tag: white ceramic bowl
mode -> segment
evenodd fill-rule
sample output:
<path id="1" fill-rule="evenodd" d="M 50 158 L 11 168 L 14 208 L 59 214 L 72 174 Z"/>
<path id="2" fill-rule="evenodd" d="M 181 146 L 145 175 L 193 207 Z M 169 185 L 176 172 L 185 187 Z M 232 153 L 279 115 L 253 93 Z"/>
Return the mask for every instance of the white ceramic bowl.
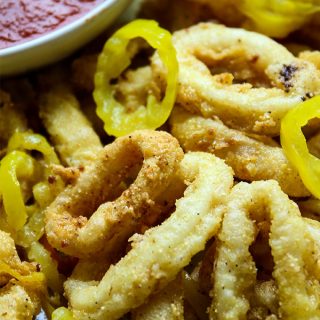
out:
<path id="1" fill-rule="evenodd" d="M 46 65 L 64 58 L 96 36 L 112 23 L 123 11 L 132 0 L 106 0 L 95 7 L 87 13 L 80 17 L 76 20 L 64 26 L 44 35 L 17 45 L 0 50 L 0 76 L 22 73 L 32 69 Z"/>

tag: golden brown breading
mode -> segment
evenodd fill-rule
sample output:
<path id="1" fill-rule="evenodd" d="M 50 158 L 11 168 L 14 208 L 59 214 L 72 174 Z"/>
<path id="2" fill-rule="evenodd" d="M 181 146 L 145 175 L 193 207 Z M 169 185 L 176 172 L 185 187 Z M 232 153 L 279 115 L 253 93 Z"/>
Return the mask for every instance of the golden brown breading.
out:
<path id="1" fill-rule="evenodd" d="M 314 51 L 306 50 L 308 51 L 303 51 L 299 53 L 299 58 L 310 62 L 314 64 L 317 68 L 319 71 L 320 69 L 320 51 Z"/>
<path id="2" fill-rule="evenodd" d="M 256 308 L 257 303 L 267 309 L 268 313 L 284 319 L 318 319 L 320 315 L 319 259 L 320 255 L 320 223 L 302 217 L 296 204 L 283 193 L 275 180 L 251 182 L 251 184 L 240 182 L 231 191 L 221 230 L 218 236 L 217 255 L 213 277 L 214 288 L 211 293 L 213 298 L 210 313 L 212 319 L 238 319 L 245 318 L 252 305 L 253 291 L 257 289 L 257 268 L 251 252 L 251 247 L 255 239 L 257 223 L 262 222 L 270 222 L 270 232 L 267 233 L 274 263 L 272 275 L 275 281 L 276 288 L 271 285 L 269 294 L 255 292 L 256 298 L 254 302 Z"/>
<path id="3" fill-rule="evenodd" d="M 136 309 L 131 312 L 131 320 L 184 320 L 183 286 L 182 277 L 183 275 L 179 274 L 176 279 L 171 282 L 163 289 L 159 292 L 149 298 L 143 305 Z"/>
<path id="4" fill-rule="evenodd" d="M 32 320 L 39 313 L 40 309 L 40 299 L 35 295 L 30 294 L 24 287 L 17 284 L 9 284 L 4 287 L 0 289 L 0 316 L 1 320 Z"/>
<path id="5" fill-rule="evenodd" d="M 228 128 L 221 121 L 212 119 L 206 119 L 201 116 L 192 114 L 176 106 L 170 119 L 172 133 L 178 140 L 185 151 L 203 151 L 212 153 L 226 161 L 234 170 L 236 177 L 248 181 L 274 179 L 278 181 L 282 189 L 288 194 L 292 196 L 301 197 L 309 195 L 309 192 L 304 185 L 297 171 L 289 162 L 280 146 L 275 143 L 271 144 L 267 139 L 260 141 L 248 136 L 242 132 Z"/>
<path id="6" fill-rule="evenodd" d="M 0 287 L 0 318 L 10 320 L 24 320 L 33 319 L 33 316 L 37 315 L 40 309 L 41 303 L 41 299 L 46 291 L 44 281 L 37 281 L 33 275 L 38 271 L 39 265 L 36 263 L 21 261 L 17 253 L 14 241 L 9 234 L 0 230 Z M 25 279 L 29 276 L 29 280 Z"/>
<path id="7" fill-rule="evenodd" d="M 37 271 L 37 265 L 34 263 L 25 262 L 21 262 L 21 261 L 17 253 L 14 241 L 9 234 L 5 232 L 0 230 L 0 244 L 1 242 L 0 251 L 0 261 L 8 265 L 8 266 L 22 275 L 28 275 L 33 272 Z M 10 275 L 5 273 L 0 273 L 0 286 L 5 284 L 13 277 Z M 1 268 L 0 271 L 1 272 Z"/>
<path id="8" fill-rule="evenodd" d="M 132 112 L 142 106 L 146 106 L 147 98 L 152 91 L 152 95 L 159 98 L 160 96 L 160 90 L 155 84 L 153 80 L 151 68 L 150 66 L 144 66 L 146 67 L 141 67 L 135 70 L 129 70 L 120 78 L 118 83 L 114 86 L 115 92 L 115 97 L 121 104 L 125 105 L 128 112 Z"/>
<path id="9" fill-rule="evenodd" d="M 122 247 L 135 230 L 140 221 L 153 205 L 158 196 L 166 189 L 172 180 L 178 165 L 184 155 L 176 139 L 167 133 L 163 132 L 147 130 L 141 130 L 117 139 L 113 143 L 106 146 L 98 155 L 96 160 L 84 171 L 75 184 L 66 188 L 46 210 L 46 232 L 49 242 L 57 249 L 68 254 L 79 257 L 86 257 L 108 252 L 113 252 Z M 113 201 L 106 202 L 115 189 L 122 181 L 131 176 L 131 170 L 135 169 L 137 165 L 141 165 L 141 169 L 138 174 L 136 179 L 118 198 Z"/>
<path id="10" fill-rule="evenodd" d="M 111 320 L 119 318 L 131 309 L 140 306 L 153 293 L 165 287 L 169 282 L 173 280 L 183 267 L 189 264 L 192 257 L 198 252 L 204 249 L 206 241 L 218 232 L 223 212 L 223 206 L 225 199 L 233 184 L 232 170 L 219 159 L 209 154 L 196 152 L 186 154 L 181 163 L 178 174 L 188 185 L 183 197 L 177 201 L 175 212 L 164 222 L 159 226 L 150 229 L 143 235 L 136 234 L 132 239 L 132 249 L 116 264 L 110 267 L 100 282 L 85 283 L 81 280 L 70 278 L 65 282 L 66 295 L 69 301 L 69 305 L 75 316 L 79 320 L 91 318 L 97 320 L 107 319 Z"/>
<path id="11" fill-rule="evenodd" d="M 176 49 L 179 66 L 179 86 L 176 103 L 192 112 L 202 114 L 205 118 L 217 116 L 227 125 L 232 128 L 248 132 L 273 136 L 279 135 L 280 129 L 280 123 L 285 114 L 298 103 L 320 93 L 320 72 L 313 63 L 294 57 L 286 48 L 269 38 L 260 34 L 210 23 L 201 23 L 192 27 L 175 32 L 173 36 L 173 42 Z M 156 53 L 152 60 L 152 68 L 155 80 L 160 82 L 161 88 L 165 86 L 166 73 Z"/>
<path id="12" fill-rule="evenodd" d="M 65 87 L 55 87 L 47 93 L 41 95 L 40 100 L 40 116 L 60 157 L 63 163 L 72 166 L 85 166 L 95 159 L 97 155 L 102 149 L 102 145 L 98 136 L 94 131 L 91 125 L 80 109 L 79 104 L 75 97 L 69 89 Z"/>

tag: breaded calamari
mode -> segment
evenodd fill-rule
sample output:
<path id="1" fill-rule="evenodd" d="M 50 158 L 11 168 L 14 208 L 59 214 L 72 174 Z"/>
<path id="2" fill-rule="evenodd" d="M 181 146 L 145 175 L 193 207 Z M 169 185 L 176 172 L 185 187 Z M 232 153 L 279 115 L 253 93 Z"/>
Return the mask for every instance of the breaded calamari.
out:
<path id="1" fill-rule="evenodd" d="M 233 168 L 236 177 L 249 181 L 274 179 L 278 181 L 283 191 L 292 196 L 299 197 L 307 196 L 310 194 L 304 185 L 297 171 L 289 162 L 280 146 L 273 141 L 265 137 L 260 140 L 255 139 L 238 130 L 230 129 L 217 119 L 206 119 L 199 115 L 192 114 L 176 106 L 170 119 L 172 133 L 178 140 L 185 151 L 203 151 L 211 153 L 225 160 L 227 164 Z"/>

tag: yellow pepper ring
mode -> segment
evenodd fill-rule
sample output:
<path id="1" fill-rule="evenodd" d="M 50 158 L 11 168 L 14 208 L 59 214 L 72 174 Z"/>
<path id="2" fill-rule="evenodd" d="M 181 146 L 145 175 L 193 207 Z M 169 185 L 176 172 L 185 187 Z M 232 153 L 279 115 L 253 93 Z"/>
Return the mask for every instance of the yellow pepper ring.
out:
<path id="1" fill-rule="evenodd" d="M 7 223 L 15 230 L 20 230 L 25 224 L 27 219 L 27 215 L 22 194 L 20 187 L 20 184 L 17 178 L 19 176 L 29 177 L 33 175 L 34 169 L 34 163 L 32 157 L 21 151 L 12 151 L 3 158 L 0 163 L 0 194 L 2 195 L 4 208 L 7 215 Z"/>
<path id="2" fill-rule="evenodd" d="M 295 108 L 289 111 L 283 119 L 281 123 L 281 144 L 289 160 L 298 170 L 302 180 L 310 192 L 316 197 L 320 199 L 320 159 L 309 153 L 305 137 L 301 129 L 301 128 L 307 124 L 309 120 L 315 118 L 315 117 L 320 118 L 320 95 L 313 98 L 300 104 Z"/>
<path id="3" fill-rule="evenodd" d="M 286 36 L 291 32 L 300 28 L 309 18 L 313 14 L 320 11 L 320 6 L 316 1 L 280 0 L 243 0 L 240 5 L 240 9 L 244 15 L 245 15 L 251 20 L 244 25 L 256 31 L 261 32 L 271 37 L 275 37 L 282 38 Z"/>
<path id="4" fill-rule="evenodd" d="M 27 283 L 41 283 L 45 282 L 45 277 L 43 273 L 41 272 L 34 272 L 28 275 L 22 275 L 18 272 L 9 266 L 9 265 L 2 261 L 0 261 L 0 273 L 5 273 L 10 275 L 16 279 L 22 282 Z"/>
<path id="5" fill-rule="evenodd" d="M 11 137 L 8 143 L 8 151 L 17 150 L 17 149 L 24 150 L 22 149 L 29 150 L 34 150 L 38 151 L 42 153 L 47 164 L 59 164 L 59 161 L 55 152 L 52 146 L 48 142 L 45 137 L 39 134 L 28 132 L 15 132 Z"/>
<path id="6" fill-rule="evenodd" d="M 171 41 L 171 34 L 164 29 L 160 28 L 156 22 L 152 20 L 144 20 L 140 19 L 129 23 L 117 31 L 106 43 L 102 52 L 99 57 L 95 77 L 95 89 L 93 94 L 97 107 L 97 114 L 104 122 L 104 128 L 107 133 L 116 137 L 125 135 L 135 130 L 142 129 L 155 129 L 161 126 L 169 117 L 175 101 L 177 90 L 178 66 L 175 49 Z M 143 38 L 148 42 L 150 46 L 157 50 L 159 55 L 167 70 L 167 86 L 163 100 L 159 104 L 154 97 L 150 95 L 147 100 L 147 106 L 139 108 L 133 112 L 127 113 L 125 107 L 115 100 L 113 87 L 110 83 L 112 79 L 118 78 L 123 71 L 130 65 L 131 61 L 130 53 L 126 50 L 130 40 L 138 37 Z"/>

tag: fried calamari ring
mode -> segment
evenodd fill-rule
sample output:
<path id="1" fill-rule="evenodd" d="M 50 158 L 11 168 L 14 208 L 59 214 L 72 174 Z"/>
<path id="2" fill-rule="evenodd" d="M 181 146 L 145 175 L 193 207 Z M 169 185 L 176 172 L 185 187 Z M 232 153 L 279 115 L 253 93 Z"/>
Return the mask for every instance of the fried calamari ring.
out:
<path id="1" fill-rule="evenodd" d="M 260 141 L 247 136 L 243 133 L 236 130 L 230 129 L 218 120 L 210 119 L 206 119 L 201 116 L 195 115 L 185 111 L 181 108 L 176 107 L 171 116 L 170 121 L 172 128 L 172 133 L 178 140 L 185 151 L 203 151 L 211 153 L 225 160 L 227 164 L 231 166 L 238 178 L 249 181 L 274 179 L 278 181 L 283 191 L 291 196 L 300 197 L 306 196 L 310 194 L 304 185 L 296 169 L 290 164 L 281 148 L 272 141 Z"/>
<path id="2" fill-rule="evenodd" d="M 116 140 L 114 143 L 108 145 L 98 154 L 96 159 L 78 179 L 76 184 L 65 189 L 46 210 L 46 229 L 47 237 L 52 246 L 65 253 L 79 257 L 91 256 L 99 252 L 115 251 L 134 231 L 140 219 L 149 209 L 153 204 L 156 197 L 167 188 L 182 157 L 183 153 L 177 141 L 169 133 L 143 130 Z M 111 192 L 130 174 L 130 169 L 142 163 L 142 166 L 135 181 L 124 191 L 120 197 L 111 202 L 105 202 Z"/>
<path id="3" fill-rule="evenodd" d="M 318 319 L 320 315 L 320 296 L 318 264 L 320 254 L 319 247 L 320 243 L 315 231 L 319 232 L 320 224 L 315 221 L 309 224 L 307 220 L 301 216 L 296 204 L 288 199 L 288 196 L 283 193 L 276 182 L 271 180 L 255 182 L 251 184 L 241 182 L 233 188 L 229 198 L 228 208 L 223 221 L 222 229 L 218 236 L 217 257 L 213 277 L 214 287 L 212 291 L 213 301 L 210 310 L 211 319 L 244 319 L 250 307 L 250 298 L 252 294 L 252 289 L 256 281 L 256 268 L 249 249 L 255 238 L 255 222 L 271 220 L 269 242 L 274 262 L 273 276 L 277 287 L 279 303 L 278 315 L 285 319 Z"/>
<path id="4" fill-rule="evenodd" d="M 188 185 L 183 197 L 176 202 L 176 211 L 161 225 L 148 230 L 144 235 L 134 235 L 133 240 L 133 249 L 115 265 L 111 266 L 99 283 L 92 284 L 70 278 L 65 283 L 65 292 L 71 309 L 78 320 L 92 318 L 96 320 L 109 319 L 117 319 L 131 309 L 140 306 L 154 292 L 163 288 L 174 279 L 180 270 L 190 262 L 192 256 L 203 249 L 207 240 L 217 233 L 222 216 L 224 200 L 233 184 L 232 171 L 219 159 L 209 154 L 203 153 L 190 153 L 185 156 L 180 165 L 179 175 Z"/>
<path id="5" fill-rule="evenodd" d="M 233 29 L 211 23 L 203 23 L 177 32 L 172 36 L 179 64 L 179 88 L 176 102 L 191 112 L 200 113 L 207 118 L 216 115 L 229 127 L 244 131 L 274 136 L 279 134 L 280 128 L 280 121 L 287 112 L 303 99 L 320 93 L 320 74 L 314 64 L 294 57 L 286 48 L 263 35 L 239 29 Z M 162 88 L 164 84 L 165 72 L 158 57 L 154 55 L 152 65 L 155 76 L 160 78 Z"/>
<path id="6" fill-rule="evenodd" d="M 85 166 L 95 159 L 98 152 L 102 150 L 102 145 L 98 136 L 94 131 L 91 125 L 80 109 L 77 99 L 67 87 L 56 87 L 51 89 L 48 93 L 44 94 L 40 97 L 40 109 L 39 113 L 41 118 L 62 161 L 69 166 Z"/>

